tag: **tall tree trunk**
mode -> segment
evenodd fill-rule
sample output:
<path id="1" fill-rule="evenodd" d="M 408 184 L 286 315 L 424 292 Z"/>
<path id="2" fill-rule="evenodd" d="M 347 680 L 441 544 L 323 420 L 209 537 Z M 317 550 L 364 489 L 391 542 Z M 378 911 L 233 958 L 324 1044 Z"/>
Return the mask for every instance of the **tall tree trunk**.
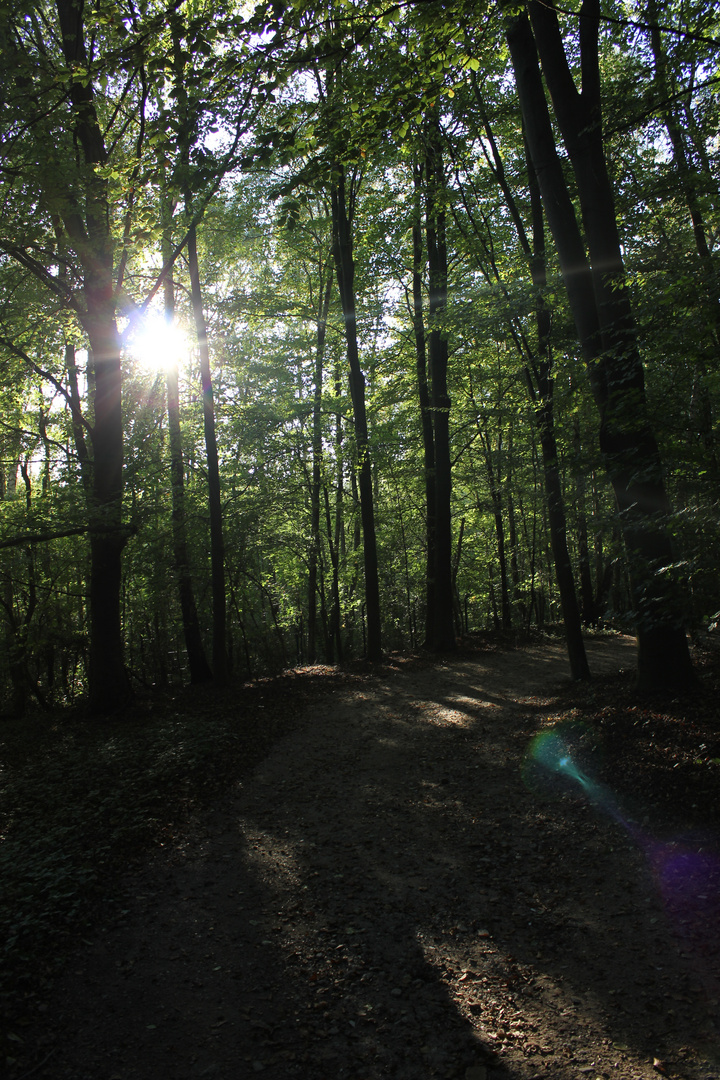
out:
<path id="1" fill-rule="evenodd" d="M 363 539 L 367 632 L 366 652 L 369 660 L 380 660 L 382 653 L 378 566 L 371 465 L 365 397 L 365 379 L 360 366 L 357 338 L 353 245 L 351 219 L 352 207 L 349 214 L 346 193 L 346 180 L 344 166 L 339 162 L 335 167 L 334 181 L 332 188 L 333 252 L 345 327 L 351 398 L 353 407 L 354 430 L 359 474 L 358 478 Z"/>
<path id="2" fill-rule="evenodd" d="M 463 623 L 463 612 L 457 582 L 462 555 L 463 539 L 466 519 L 463 517 L 460 522 L 456 552 L 453 560 L 452 571 L 453 606 L 457 635 L 461 637 L 464 631 Z M 465 633 L 467 629 L 465 626 Z"/>
<path id="3" fill-rule="evenodd" d="M 179 395 L 179 372 L 177 360 L 173 358 L 167 368 L 166 374 L 172 505 L 172 525 L 174 557 L 185 645 L 190 673 L 190 681 L 194 684 L 211 681 L 212 675 L 203 644 L 193 586 L 187 538 L 187 527 Z M 172 326 L 175 309 L 173 271 L 166 275 L 164 283 L 165 316 L 168 326 Z M 163 259 L 167 258 L 169 244 L 164 244 Z"/>
<path id="4" fill-rule="evenodd" d="M 326 531 L 332 571 L 331 589 L 332 603 L 326 642 L 326 663 L 333 663 L 336 655 L 338 660 L 342 661 L 342 647 L 340 627 L 339 556 L 337 538 L 337 528 L 334 535 L 329 492 L 327 485 L 323 485 L 325 512 Z"/>
<path id="5" fill-rule="evenodd" d="M 223 685 L 227 680 L 226 614 L 225 571 L 221 491 L 211 368 L 198 265 L 196 230 L 193 222 L 189 229 L 187 250 L 191 285 L 191 300 L 200 358 L 204 432 L 208 474 L 208 499 L 210 523 L 211 583 L 213 606 L 212 662 L 214 680 Z"/>
<path id="6" fill-rule="evenodd" d="M 188 224 L 187 249 L 191 305 L 199 352 L 204 434 L 207 471 L 210 543 L 212 611 L 212 670 L 214 681 L 221 685 L 227 683 L 228 673 L 225 567 L 221 490 L 210 355 L 200 279 L 197 246 L 197 231 L 190 180 L 190 147 L 197 134 L 197 105 L 191 104 L 186 75 L 187 53 L 184 47 L 184 15 L 174 8 L 169 18 L 172 43 L 174 90 L 178 116 L 178 144 L 185 215 Z"/>
<path id="7" fill-rule="evenodd" d="M 412 313 L 416 355 L 416 370 L 423 445 L 423 466 L 425 486 L 426 532 L 426 609 L 424 643 L 427 648 L 432 646 L 435 623 L 435 456 L 433 425 L 428 384 L 426 333 L 423 312 L 423 273 L 422 210 L 421 201 L 424 166 L 415 166 L 413 172 L 415 204 L 412 230 L 413 246 Z"/>
<path id="8" fill-rule="evenodd" d="M 321 264 L 321 286 L 316 328 L 316 346 L 313 405 L 312 477 L 311 482 L 311 535 L 308 572 L 308 663 L 315 664 L 317 657 L 316 632 L 317 628 L 317 588 L 318 566 L 321 549 L 320 520 L 321 472 L 323 451 L 322 444 L 322 395 L 323 367 L 327 321 L 331 294 L 332 279 L 329 273 L 323 289 L 322 277 L 326 272 L 325 264 Z"/>
<path id="9" fill-rule="evenodd" d="M 123 641 L 121 623 L 121 555 L 128 536 L 122 529 L 122 474 L 123 440 L 121 409 L 120 343 L 113 313 L 109 311 L 111 302 L 97 304 L 103 314 L 85 321 L 90 345 L 89 364 L 93 367 L 95 384 L 94 417 L 91 433 L 93 456 L 90 537 L 91 560 L 89 597 L 90 619 L 89 686 L 91 708 L 101 713 L 114 710 L 130 697 L 130 687 L 123 660 Z"/>
<path id="10" fill-rule="evenodd" d="M 552 354 L 550 344 L 551 312 L 543 298 L 547 283 L 545 237 L 540 191 L 531 157 L 526 144 L 526 157 L 531 208 L 532 244 L 528 237 L 521 212 L 508 182 L 501 157 L 479 92 L 476 88 L 487 138 L 492 152 L 495 178 L 502 192 L 515 227 L 521 248 L 528 261 L 536 294 L 535 311 L 537 334 L 537 345 L 534 352 L 523 334 L 513 334 L 524 361 L 524 373 L 540 440 L 544 486 L 552 553 L 559 594 L 572 677 L 579 680 L 590 676 L 583 639 L 575 586 L 568 547 L 565 506 L 558 464 L 558 453 L 554 425 Z"/>
<path id="11" fill-rule="evenodd" d="M 545 386 L 539 395 L 539 400 L 536 406 L 536 417 L 540 438 L 551 547 L 562 612 L 572 678 L 578 680 L 591 678 L 582 635 L 581 623 L 571 562 L 567 541 L 567 529 L 563 495 L 558 462 L 558 453 L 554 427 L 552 390 Z"/>
<path id="12" fill-rule="evenodd" d="M 501 628 L 505 631 L 510 630 L 512 624 L 506 550 L 503 505 L 501 485 L 501 469 L 499 459 L 496 467 L 493 461 L 492 444 L 486 423 L 482 424 L 480 436 L 484 454 L 490 494 L 493 510 L 500 577 L 500 598 Z M 502 434 L 498 438 L 498 460 L 502 449 Z"/>
<path id="13" fill-rule="evenodd" d="M 78 313 L 89 342 L 89 375 L 94 383 L 94 420 L 91 432 L 93 462 L 90 507 L 90 540 L 91 560 L 89 594 L 90 621 L 89 684 L 91 709 L 102 713 L 119 708 L 130 696 L 130 685 L 124 665 L 120 596 L 122 551 L 129 535 L 122 525 L 123 465 L 123 439 L 121 397 L 121 341 L 117 330 L 113 281 L 113 246 L 107 184 L 101 173 L 107 157 L 102 130 L 95 108 L 92 82 L 79 78 L 71 82 L 69 95 L 73 114 L 74 135 L 82 160 L 84 204 L 82 214 L 75 198 L 67 198 L 62 205 L 63 224 L 82 267 L 84 304 Z M 67 0 L 56 0 L 64 57 L 70 71 L 86 72 L 87 64 L 82 6 Z"/>
<path id="14" fill-rule="evenodd" d="M 25 716 L 28 686 L 26 665 L 26 622 L 19 613 L 15 584 L 16 580 L 22 581 L 22 562 L 27 561 L 29 548 L 18 549 L 6 553 L 3 560 L 4 564 L 2 605 L 6 619 L 4 638 L 5 653 L 11 689 L 9 704 L 9 715 L 15 719 Z M 20 464 L 26 484 L 26 501 L 28 512 L 30 508 L 29 503 L 27 469 L 20 461 L 20 433 L 18 428 L 9 455 L 10 466 L 4 480 L 0 497 L 3 501 L 14 499 L 17 493 L 17 471 Z"/>
<path id="15" fill-rule="evenodd" d="M 327 654 L 327 662 L 332 663 L 335 657 L 341 663 L 343 658 L 343 648 L 341 627 L 340 572 L 340 561 L 345 558 L 344 492 L 343 439 L 343 419 L 338 405 L 335 421 L 335 442 L 336 472 L 334 496 L 334 516 L 331 511 L 330 495 L 327 485 L 324 485 L 324 496 L 328 545 L 332 568 L 332 604 Z M 336 360 L 334 374 L 334 389 L 336 401 L 342 394 L 341 364 Z"/>
<path id="16" fill-rule="evenodd" d="M 452 529 L 451 506 L 452 483 L 449 426 L 451 404 L 447 384 L 448 354 L 447 329 L 444 323 L 447 306 L 448 279 L 447 268 L 445 193 L 446 181 L 442 156 L 439 117 L 434 112 L 427 126 L 426 167 L 427 200 L 426 205 L 426 227 L 429 277 L 428 338 L 431 401 L 434 441 L 434 480 L 435 484 L 434 517 L 434 624 L 432 628 L 432 647 L 439 651 L 453 651 L 456 647 L 453 619 L 452 552 Z"/>
<path id="17" fill-rule="evenodd" d="M 586 500 L 586 479 L 581 463 L 581 444 L 579 419 L 577 415 L 573 419 L 573 448 L 576 467 L 576 506 L 578 553 L 578 565 L 582 614 L 582 620 L 585 626 L 591 626 L 597 624 L 597 614 L 593 590 L 588 539 Z"/>
<path id="18" fill-rule="evenodd" d="M 510 571 L 512 586 L 512 595 L 513 603 L 519 613 L 521 623 L 524 623 L 525 615 L 525 606 L 524 594 L 520 587 L 519 550 L 517 531 L 517 523 L 515 509 L 515 500 L 511 486 L 508 492 L 508 540 L 510 547 Z"/>
<path id="19" fill-rule="evenodd" d="M 554 424 L 554 387 L 550 338 L 551 324 L 551 313 L 544 299 L 544 291 L 547 285 L 545 234 L 540 191 L 532 161 L 528 154 L 528 169 L 532 217 L 532 243 L 531 274 L 536 291 L 537 361 L 533 368 L 534 383 L 527 368 L 540 439 L 551 546 L 560 599 L 572 678 L 577 681 L 591 678 L 583 639 L 580 615 L 567 538 L 567 525 L 559 466 L 559 459 Z"/>
<path id="20" fill-rule="evenodd" d="M 631 575 L 638 644 L 638 683 L 641 690 L 666 689 L 681 691 L 691 686 L 692 672 L 678 587 L 670 580 L 673 555 L 666 523 L 670 512 L 657 445 L 647 417 L 643 369 L 637 347 L 635 325 L 626 290 L 612 192 L 605 163 L 601 125 L 599 66 L 597 43 L 598 11 L 596 0 L 585 0 L 579 20 L 583 94 L 578 94 L 566 59 L 555 10 L 531 0 L 532 27 L 525 13 L 510 19 L 507 33 L 529 149 L 553 237 L 600 418 L 600 446 L 617 501 Z M 538 64 L 537 42 L 556 117 L 572 163 L 589 251 L 588 260 L 555 144 Z"/>

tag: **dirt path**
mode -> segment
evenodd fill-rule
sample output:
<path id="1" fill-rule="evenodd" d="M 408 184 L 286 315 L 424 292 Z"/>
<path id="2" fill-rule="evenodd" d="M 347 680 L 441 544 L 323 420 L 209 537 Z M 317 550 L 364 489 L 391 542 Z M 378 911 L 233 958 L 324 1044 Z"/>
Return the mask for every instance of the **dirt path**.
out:
<path id="1" fill-rule="evenodd" d="M 34 1037 L 37 1057 L 48 1061 L 32 1074 L 45 1080 L 239 1080 L 259 1074 L 271 1080 L 352 1080 L 450 1078 L 645 1078 L 666 1074 L 697 1080 L 720 1078 L 713 1015 L 719 1012 L 713 982 L 684 948 L 658 897 L 646 855 L 618 824 L 570 796 L 548 800 L 524 785 L 522 763 L 530 738 L 552 709 L 552 689 L 568 672 L 563 648 L 550 645 L 363 679 L 362 687 L 323 698 L 306 726 L 278 744 L 256 773 L 174 850 L 157 855 L 131 880 L 123 918 L 102 927 L 59 984 Z M 634 647 L 628 638 L 590 643 L 593 671 L 631 667 Z"/>

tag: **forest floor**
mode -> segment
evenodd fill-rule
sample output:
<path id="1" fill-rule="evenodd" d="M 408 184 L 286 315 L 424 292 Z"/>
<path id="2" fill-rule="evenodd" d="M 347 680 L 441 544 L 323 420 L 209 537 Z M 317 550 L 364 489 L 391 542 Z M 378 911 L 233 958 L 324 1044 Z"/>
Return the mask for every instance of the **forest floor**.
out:
<path id="1" fill-rule="evenodd" d="M 383 665 L 315 683 L 254 699 L 252 715 L 275 714 L 275 735 L 251 769 L 227 768 L 213 797 L 166 831 L 161 845 L 126 868 L 43 993 L 25 993 L 31 1005 L 12 1030 L 7 1076 L 52 1080 L 246 1080 L 381 1080 L 502 1080 L 675 1077 L 690 1080 L 720 1079 L 720 863 L 717 859 L 720 746 L 716 661 L 694 704 L 643 702 L 632 695 L 633 640 L 613 636 L 588 641 L 592 686 L 571 685 L 563 646 L 555 641 L 511 649 L 480 646 L 443 663 L 397 658 Z M 560 731 L 567 754 L 546 734 Z"/>

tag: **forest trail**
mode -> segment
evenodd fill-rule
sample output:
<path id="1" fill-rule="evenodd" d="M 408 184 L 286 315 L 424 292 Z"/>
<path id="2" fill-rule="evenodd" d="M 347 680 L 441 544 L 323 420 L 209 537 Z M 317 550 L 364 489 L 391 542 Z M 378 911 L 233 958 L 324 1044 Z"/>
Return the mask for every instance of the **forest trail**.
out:
<path id="1" fill-rule="evenodd" d="M 660 897 L 645 853 L 617 823 L 570 792 L 552 797 L 528 783 L 523 767 L 532 735 L 552 716 L 553 690 L 568 674 L 563 645 L 548 644 L 365 676 L 359 683 L 324 697 L 296 732 L 278 742 L 259 768 L 173 847 L 153 856 L 128 882 L 123 919 L 100 926 L 58 982 L 33 1037 L 39 1080 L 239 1080 L 260 1075 L 270 1080 L 430 1080 L 501 1080 L 680 1077 L 692 1080 L 720 1078 L 716 1028 L 717 988 L 704 958 L 691 952 Z M 594 673 L 634 665 L 634 644 L 628 637 L 589 641 L 589 660 Z"/>

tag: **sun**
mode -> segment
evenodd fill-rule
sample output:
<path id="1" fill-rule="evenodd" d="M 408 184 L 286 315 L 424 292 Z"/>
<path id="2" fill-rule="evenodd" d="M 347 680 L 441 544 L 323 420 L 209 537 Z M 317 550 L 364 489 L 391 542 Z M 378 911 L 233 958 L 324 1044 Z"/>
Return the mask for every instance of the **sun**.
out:
<path id="1" fill-rule="evenodd" d="M 183 327 L 174 320 L 168 320 L 162 315 L 152 313 L 146 315 L 134 328 L 127 342 L 127 349 L 141 367 L 150 372 L 164 372 L 175 366 L 182 366 L 187 362 L 190 349 L 189 337 Z"/>

